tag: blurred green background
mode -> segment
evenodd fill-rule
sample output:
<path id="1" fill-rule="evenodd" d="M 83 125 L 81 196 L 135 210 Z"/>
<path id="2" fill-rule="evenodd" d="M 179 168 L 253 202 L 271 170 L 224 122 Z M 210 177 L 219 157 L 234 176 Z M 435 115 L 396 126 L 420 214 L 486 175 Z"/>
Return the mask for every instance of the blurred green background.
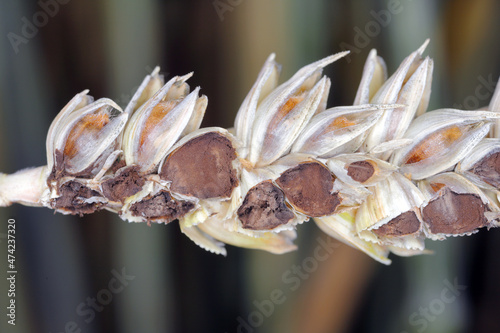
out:
<path id="1" fill-rule="evenodd" d="M 450 239 L 445 242 L 426 242 L 436 255 L 407 258 L 394 258 L 389 268 L 344 245 L 334 246 L 327 259 L 319 262 L 313 253 L 327 238 L 312 222 L 299 226 L 299 251 L 281 256 L 230 247 L 226 259 L 203 251 L 181 234 L 176 223 L 161 225 L 129 224 L 105 211 L 81 218 L 56 214 L 47 209 L 17 206 L 0 209 L 0 332 L 9 332 L 303 332 L 312 333 L 345 332 L 500 332 L 497 314 L 500 304 L 500 230 L 482 231 L 471 237 Z M 201 87 L 210 100 L 203 126 L 231 127 L 238 107 L 257 76 L 260 67 L 271 52 L 277 52 L 277 61 L 283 65 L 282 82 L 305 64 L 347 48 L 353 53 L 324 70 L 333 79 L 329 106 L 352 104 L 367 53 L 375 47 L 393 73 L 400 61 L 430 36 L 431 42 L 426 53 L 436 60 L 430 109 L 449 107 L 475 108 L 489 104 L 492 88 L 500 74 L 500 20 L 500 2 L 491 0 L 428 1 L 394 0 L 387 1 L 209 0 L 202 1 L 62 0 L 4 0 L 0 1 L 0 145 L 0 171 L 10 173 L 25 167 L 46 164 L 45 136 L 53 118 L 72 96 L 87 88 L 95 98 L 110 97 L 124 106 L 145 75 L 159 64 L 166 78 L 195 71 L 189 85 Z M 7 243 L 5 237 L 8 217 L 17 220 L 17 326 L 7 325 Z M 118 293 L 106 293 L 114 275 L 123 270 L 132 277 Z M 455 282 L 467 287 L 449 303 L 443 302 L 442 291 Z M 85 302 L 96 297 L 107 303 L 92 310 Z"/>

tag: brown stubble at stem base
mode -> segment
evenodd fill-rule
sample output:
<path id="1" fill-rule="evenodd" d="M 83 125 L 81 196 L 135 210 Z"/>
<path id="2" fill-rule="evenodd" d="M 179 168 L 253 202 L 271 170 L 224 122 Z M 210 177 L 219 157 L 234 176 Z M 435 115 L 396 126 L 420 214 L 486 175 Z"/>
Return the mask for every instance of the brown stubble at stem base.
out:
<path id="1" fill-rule="evenodd" d="M 233 167 L 232 163 L 236 158 L 236 152 L 229 139 L 218 133 L 214 132 L 210 132 L 199 136 L 187 142 L 168 156 L 159 173 L 162 179 L 170 181 L 171 185 L 170 189 L 174 192 L 202 199 L 215 198 L 229 198 L 233 190 L 239 183 L 237 178 L 236 171 Z"/>
<path id="2" fill-rule="evenodd" d="M 333 214 L 341 202 L 340 194 L 332 192 L 335 179 L 328 169 L 319 163 L 315 162 L 302 163 L 295 167 L 287 170 L 276 180 L 277 185 L 282 189 L 289 202 L 299 211 L 309 216 L 314 217 L 324 216 Z"/>

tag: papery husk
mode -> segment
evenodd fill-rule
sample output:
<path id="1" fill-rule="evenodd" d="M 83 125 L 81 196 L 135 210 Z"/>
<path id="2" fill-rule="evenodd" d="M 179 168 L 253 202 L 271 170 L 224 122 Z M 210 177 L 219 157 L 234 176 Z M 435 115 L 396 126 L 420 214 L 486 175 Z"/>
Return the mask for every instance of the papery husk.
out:
<path id="1" fill-rule="evenodd" d="M 364 133 L 378 121 L 384 110 L 393 107 L 388 105 L 367 105 L 330 108 L 318 114 L 312 118 L 295 142 L 291 150 L 292 153 L 304 153 L 314 155 L 318 157 L 327 158 L 343 153 L 351 153 L 357 150 L 361 145 L 365 137 Z"/>
<path id="2" fill-rule="evenodd" d="M 320 105 L 324 95 L 327 91 L 328 80 L 324 77 L 311 87 L 293 87 L 298 91 L 304 91 L 299 94 L 299 97 L 295 97 L 296 90 L 288 92 L 290 100 L 284 100 L 282 105 L 276 105 L 275 101 L 282 98 L 272 93 L 263 101 L 257 112 L 253 128 L 248 160 L 253 165 L 260 167 L 268 165 L 287 153 L 295 140 L 317 110 Z M 294 99 L 301 100 L 296 105 Z M 275 91 L 279 91 L 278 87 Z"/>
<path id="3" fill-rule="evenodd" d="M 212 253 L 221 255 L 226 256 L 227 254 L 224 243 L 217 240 L 213 237 L 206 233 L 196 226 L 187 226 L 180 222 L 180 228 L 182 233 L 183 233 L 192 241 L 197 245 L 203 249 Z"/>
<path id="4" fill-rule="evenodd" d="M 47 148 L 48 174 L 54 171 L 83 177 L 92 177 L 100 171 L 108 156 L 118 149 L 118 139 L 128 119 L 128 114 L 122 112 L 121 108 L 110 99 L 103 98 L 93 102 L 91 97 L 86 95 L 88 91 L 84 91 L 73 98 L 61 111 L 52 123 L 47 138 Z M 94 114 L 98 114 L 96 119 L 86 119 Z M 71 155 L 65 154 L 68 148 Z M 81 125 L 81 121 L 89 121 Z"/>
<path id="5" fill-rule="evenodd" d="M 124 112 L 132 115 L 138 109 L 158 91 L 164 86 L 164 79 L 163 75 L 159 74 L 160 67 L 158 66 L 154 68 L 151 74 L 146 76 L 138 88 L 125 108 Z"/>
<path id="6" fill-rule="evenodd" d="M 375 95 L 369 102 L 373 104 L 403 104 L 408 105 L 405 107 L 386 110 L 376 124 L 371 128 L 363 145 L 363 150 L 370 152 L 374 147 L 383 142 L 401 138 L 408 127 L 418 108 L 425 89 L 429 67 L 430 59 L 422 60 L 422 55 L 429 41 L 427 39 L 424 44 L 416 51 L 412 53 L 404 60 L 396 71 L 380 88 Z M 376 156 L 382 159 L 386 159 L 390 156 L 387 153 Z"/>
<path id="7" fill-rule="evenodd" d="M 402 257 L 409 257 L 419 255 L 430 255 L 434 254 L 434 250 L 424 249 L 419 250 L 417 249 L 410 249 L 389 245 L 387 247 L 390 251 L 390 252 Z"/>
<path id="8" fill-rule="evenodd" d="M 80 93 L 74 96 L 63 108 L 57 115 L 52 122 L 49 129 L 46 140 L 47 166 L 47 172 L 51 173 L 54 166 L 55 160 L 55 145 L 56 139 L 62 130 L 67 130 L 62 122 L 63 119 L 76 110 L 80 109 L 92 103 L 93 101 L 93 97 L 88 95 L 89 90 L 85 90 Z"/>
<path id="9" fill-rule="evenodd" d="M 500 84 L 497 83 L 495 90 L 487 110 L 500 113 Z M 500 120 L 496 119 L 491 129 L 490 133 L 490 137 L 495 138 L 500 138 Z"/>
<path id="10" fill-rule="evenodd" d="M 385 63 L 382 57 L 378 56 L 376 49 L 372 49 L 369 54 L 365 63 L 362 76 L 353 105 L 368 104 L 373 98 L 376 93 L 384 83 L 387 79 L 387 68 Z"/>
<path id="11" fill-rule="evenodd" d="M 488 132 L 492 121 L 500 115 L 486 111 L 464 111 L 453 109 L 442 109 L 426 113 L 415 120 L 405 134 L 405 138 L 413 140 L 411 144 L 394 152 L 391 159 L 391 163 L 400 167 L 400 172 L 407 175 L 416 180 L 429 177 L 452 167 L 470 153 L 475 146 L 481 141 Z"/>
<path id="12" fill-rule="evenodd" d="M 139 165 L 141 173 L 148 174 L 156 171 L 159 163 L 163 160 L 170 149 L 186 131 L 192 131 L 198 127 L 205 110 L 207 102 L 206 96 L 198 97 L 199 87 L 189 94 L 189 85 L 185 82 L 192 74 L 181 77 L 174 77 L 159 90 L 133 114 L 125 129 L 123 137 L 123 147 L 124 155 L 127 165 Z M 170 104 L 163 106 L 171 108 L 159 118 L 150 120 L 151 117 L 158 117 L 156 109 L 162 101 Z M 154 125 L 149 123 L 155 121 Z"/>
<path id="13" fill-rule="evenodd" d="M 184 233 L 199 246 L 211 252 L 219 254 L 226 255 L 225 244 L 252 249 L 258 249 L 270 252 L 276 254 L 281 254 L 296 250 L 297 247 L 292 243 L 296 236 L 294 232 L 282 232 L 278 233 L 274 232 L 262 232 L 258 237 L 233 231 L 228 230 L 223 226 L 226 224 L 215 216 L 207 219 L 202 223 L 190 227 L 185 225 L 181 220 L 181 230 Z"/>
<path id="14" fill-rule="evenodd" d="M 373 192 L 359 208 L 356 215 L 356 231 L 361 239 L 379 244 L 385 244 L 392 245 L 408 249 L 416 249 L 420 250 L 424 248 L 423 237 L 420 232 L 422 219 L 421 218 L 419 208 L 424 201 L 424 197 L 417 187 L 409 180 L 399 173 L 393 173 L 369 189 Z M 407 235 L 395 236 L 377 236 L 373 231 L 385 225 L 402 214 L 408 212 L 414 213 L 419 223 L 418 230 Z"/>
<path id="15" fill-rule="evenodd" d="M 313 63 L 302 68 L 289 80 L 273 90 L 258 106 L 252 127 L 248 158 L 251 165 L 259 167 L 268 165 L 282 156 L 288 151 L 299 134 L 314 114 L 321 112 L 324 107 L 330 84 L 329 78 L 321 77 L 322 68 L 346 55 L 349 52 L 341 52 Z"/>
<path id="16" fill-rule="evenodd" d="M 362 251 L 374 259 L 386 265 L 390 264 L 391 260 L 387 258 L 389 252 L 385 246 L 366 241 L 357 236 L 355 225 L 355 221 L 356 209 L 338 214 L 330 216 L 315 218 L 314 220 L 320 229 L 327 234 L 332 237 L 352 247 Z"/>
<path id="17" fill-rule="evenodd" d="M 344 154 L 333 157 L 327 160 L 326 164 L 332 173 L 338 178 L 345 183 L 352 186 L 372 186 L 384 179 L 397 170 L 397 168 L 388 162 L 383 161 L 365 153 L 358 153 L 354 154 Z M 347 173 L 349 173 L 348 169 L 351 164 L 358 162 L 368 162 L 373 168 L 373 174 L 367 179 L 362 181 L 355 179 Z"/>
<path id="18" fill-rule="evenodd" d="M 381 143 L 393 140 L 401 139 L 413 120 L 421 103 L 424 92 L 426 88 L 427 76 L 433 74 L 428 72 L 430 67 L 432 67 L 432 60 L 426 58 L 408 80 L 401 88 L 396 103 L 405 105 L 405 106 L 385 111 L 379 121 L 371 129 L 367 139 L 368 143 L 367 148 L 371 150 Z M 376 155 L 381 159 L 386 160 L 390 157 L 391 153 L 390 151 Z"/>
<path id="19" fill-rule="evenodd" d="M 252 127 L 257 109 L 260 102 L 277 86 L 280 70 L 280 66 L 275 61 L 275 55 L 274 53 L 269 56 L 259 74 L 255 83 L 244 100 L 236 116 L 234 128 L 235 130 L 235 135 L 241 142 L 244 147 L 248 147 L 250 142 Z"/>
<path id="20" fill-rule="evenodd" d="M 210 217 L 203 223 L 198 226 L 202 231 L 227 244 L 240 247 L 264 250 L 276 254 L 283 254 L 297 249 L 297 246 L 292 243 L 296 236 L 295 231 L 291 230 L 278 232 L 266 232 L 258 237 L 252 237 L 244 234 L 228 231 L 224 228 L 221 228 L 221 221 L 214 217 Z"/>

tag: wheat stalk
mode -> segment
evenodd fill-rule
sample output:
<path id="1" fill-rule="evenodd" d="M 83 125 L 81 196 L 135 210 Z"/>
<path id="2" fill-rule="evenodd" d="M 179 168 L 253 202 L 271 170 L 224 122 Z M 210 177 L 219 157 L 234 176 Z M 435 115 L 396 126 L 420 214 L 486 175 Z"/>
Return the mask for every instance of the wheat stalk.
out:
<path id="1" fill-rule="evenodd" d="M 312 218 L 323 231 L 388 265 L 390 252 L 405 256 L 426 253 L 424 239 L 441 240 L 451 236 L 469 235 L 484 227 L 495 227 L 499 224 L 500 154 L 499 124 L 500 112 L 500 87 L 496 91 L 489 108 L 473 111 L 444 109 L 426 112 L 431 90 L 433 60 L 423 56 L 427 42 L 406 58 L 390 78 L 383 60 L 373 49 L 368 56 L 353 106 L 326 108 L 331 80 L 322 74 L 323 67 L 345 56 L 347 52 L 339 53 L 303 67 L 285 83 L 278 85 L 279 67 L 273 54 L 266 61 L 255 83 L 239 109 L 233 129 L 199 128 L 207 105 L 207 98 L 199 95 L 199 87 L 191 92 L 187 81 L 192 74 L 173 78 L 165 83 L 157 67 L 143 82 L 124 111 L 110 99 L 93 100 L 86 90 L 77 94 L 61 111 L 52 123 L 47 136 L 47 166 L 23 170 L 10 175 L 0 174 L 0 207 L 14 203 L 47 207 L 64 214 L 88 214 L 103 209 L 110 210 L 129 222 L 168 223 L 178 219 L 181 230 L 198 245 L 212 252 L 226 254 L 224 243 L 282 254 L 294 249 L 296 226 Z"/>

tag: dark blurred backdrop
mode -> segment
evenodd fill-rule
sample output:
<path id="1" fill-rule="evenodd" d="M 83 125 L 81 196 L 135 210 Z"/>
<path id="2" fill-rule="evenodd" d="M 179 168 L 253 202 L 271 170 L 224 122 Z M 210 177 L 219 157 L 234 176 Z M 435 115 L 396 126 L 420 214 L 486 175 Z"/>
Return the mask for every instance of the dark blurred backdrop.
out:
<path id="1" fill-rule="evenodd" d="M 0 209 L 0 332 L 301 332 L 500 332 L 498 313 L 500 306 L 500 230 L 482 231 L 468 238 L 450 239 L 445 242 L 426 242 L 436 255 L 407 258 L 393 257 L 393 264 L 387 267 L 344 245 L 336 246 L 327 259 L 298 274 L 296 269 L 314 257 L 314 250 L 327 239 L 312 222 L 299 226 L 298 252 L 280 256 L 230 247 L 226 259 L 203 251 L 181 234 L 176 223 L 161 225 L 130 224 L 105 211 L 82 218 L 55 214 L 48 209 L 16 206 Z M 492 87 L 500 75 L 500 2 L 492 0 L 426 1 L 396 0 L 385 1 L 213 0 L 195 1 L 71 0 L 0 0 L 0 171 L 10 173 L 25 167 L 46 164 L 45 135 L 53 118 L 70 98 L 87 87 L 95 98 L 110 97 L 124 106 L 145 75 L 159 64 L 166 78 L 195 71 L 189 85 L 201 87 L 210 100 L 203 126 L 231 126 L 240 104 L 269 53 L 277 52 L 277 61 L 283 65 L 282 82 L 303 65 L 346 48 L 353 50 L 349 57 L 329 66 L 325 72 L 333 79 L 329 106 L 348 105 L 353 101 L 366 56 L 371 48 L 377 48 L 392 74 L 401 60 L 430 36 L 431 42 L 426 53 L 436 60 L 431 109 L 453 106 L 472 109 L 488 104 Z M 8 217 L 16 219 L 18 276 L 16 327 L 7 324 L 7 243 L 5 238 Z M 109 293 L 109 282 L 124 272 L 129 276 L 118 293 Z M 451 282 L 460 284 L 451 303 L 444 302 L 441 295 Z M 107 304 L 93 308 L 86 303 L 96 296 Z M 279 304 L 272 303 L 279 293 Z"/>

